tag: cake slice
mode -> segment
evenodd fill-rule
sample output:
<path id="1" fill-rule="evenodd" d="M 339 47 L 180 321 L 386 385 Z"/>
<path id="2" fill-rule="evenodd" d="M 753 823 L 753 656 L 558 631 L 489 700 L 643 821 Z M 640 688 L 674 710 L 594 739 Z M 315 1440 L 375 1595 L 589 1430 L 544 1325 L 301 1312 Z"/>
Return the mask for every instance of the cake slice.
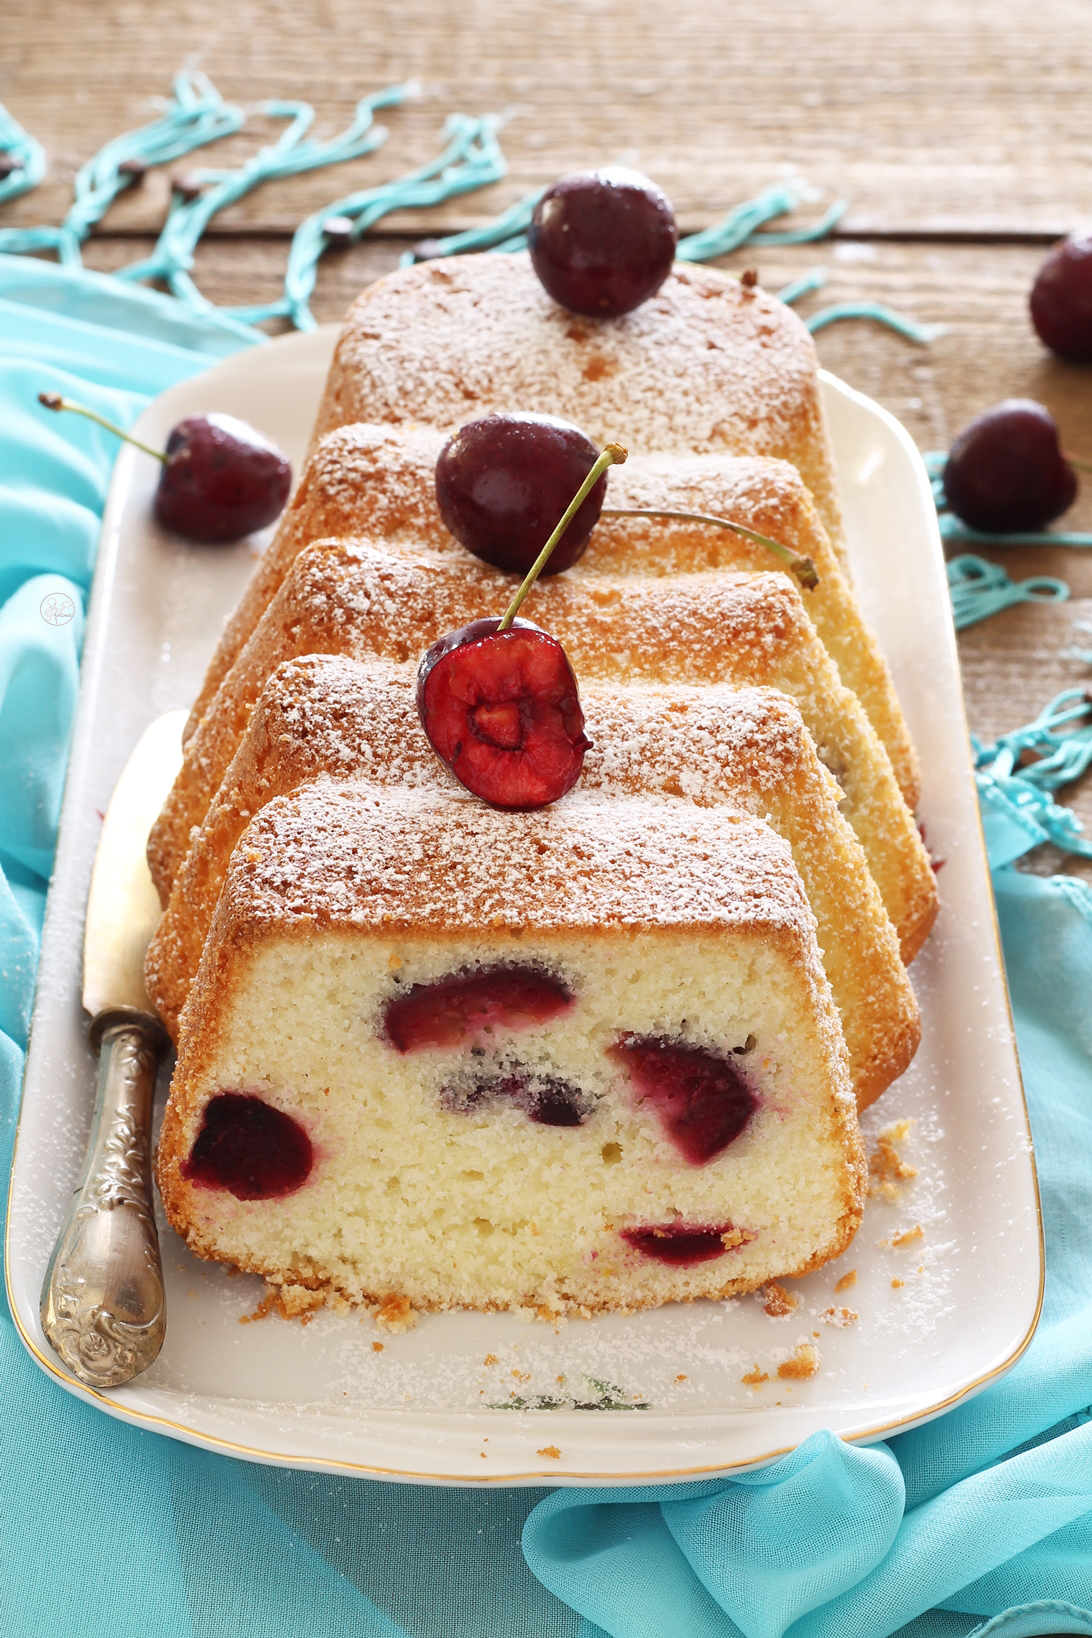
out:
<path id="1" fill-rule="evenodd" d="M 448 432 L 490 411 L 552 414 L 573 422 L 598 444 L 620 441 L 632 455 L 705 453 L 758 454 L 784 458 L 798 468 L 838 552 L 844 551 L 844 533 L 814 343 L 801 319 L 773 296 L 710 268 L 678 263 L 656 295 L 622 318 L 582 318 L 556 305 L 540 286 L 526 254 L 476 254 L 435 260 L 389 274 L 361 293 L 346 315 L 318 415 L 314 439 L 339 426 L 359 422 L 432 425 Z"/>
<path id="2" fill-rule="evenodd" d="M 610 473 L 609 506 L 698 512 L 725 517 L 774 538 L 816 564 L 819 585 L 803 593 L 805 607 L 847 687 L 856 694 L 890 756 L 897 781 L 910 808 L 917 806 L 920 772 L 887 666 L 797 470 L 783 460 L 721 455 L 634 457 Z M 224 676 L 257 624 L 300 550 L 322 538 L 364 537 L 451 555 L 453 562 L 467 564 L 471 560 L 442 524 L 436 501 L 434 471 L 446 434 L 433 428 L 352 425 L 324 436 L 312 453 L 296 493 L 221 638 L 187 726 L 187 737 L 196 727 Z M 595 528 L 585 555 L 568 574 L 659 575 L 726 569 L 786 572 L 771 552 L 730 531 L 676 519 L 606 519 Z"/>
<path id="3" fill-rule="evenodd" d="M 920 1036 L 919 1013 L 893 931 L 857 840 L 836 807 L 839 793 L 820 763 L 794 704 L 775 690 L 674 686 L 667 688 L 591 683 L 581 693 L 592 750 L 586 755 L 580 788 L 607 796 L 665 795 L 762 817 L 788 842 L 813 912 L 825 969 L 841 1019 L 858 1108 L 867 1107 L 909 1065 Z M 203 826 L 196 834 L 147 955 L 147 989 L 174 1038 L 235 847 L 250 820 L 270 801 L 324 776 L 375 784 L 458 789 L 423 734 L 416 711 L 413 668 L 365 664 L 338 656 L 311 656 L 282 664 L 269 679 Z"/>
<path id="4" fill-rule="evenodd" d="M 865 1174 L 843 1043 L 815 942 L 812 917 L 786 844 L 760 821 L 671 802 L 608 802 L 578 795 L 536 814 L 499 813 L 454 792 L 345 788 L 326 782 L 268 804 L 237 847 L 184 1024 L 156 1170 L 170 1222 L 196 1252 L 263 1275 L 297 1311 L 301 1301 L 410 1303 L 415 1309 L 627 1310 L 673 1301 L 728 1296 L 817 1267 L 846 1248 L 860 1220 Z"/>
<path id="5" fill-rule="evenodd" d="M 845 688 L 809 621 L 797 587 L 781 573 L 719 573 L 650 578 L 554 577 L 536 586 L 534 617 L 563 643 L 580 680 L 756 685 L 778 688 L 795 700 L 820 756 L 842 790 L 842 812 L 858 837 L 906 959 L 910 960 L 928 934 L 937 907 L 935 882 L 925 850 L 894 779 L 889 760 L 855 697 Z M 371 543 L 339 541 L 319 544 L 302 552 L 186 747 L 183 767 L 149 839 L 149 865 L 163 904 L 190 846 L 192 830 L 203 823 L 268 678 L 282 661 L 304 654 L 327 653 L 412 664 L 440 636 L 506 605 L 510 580 L 484 564 L 452 565 L 450 559 Z"/>

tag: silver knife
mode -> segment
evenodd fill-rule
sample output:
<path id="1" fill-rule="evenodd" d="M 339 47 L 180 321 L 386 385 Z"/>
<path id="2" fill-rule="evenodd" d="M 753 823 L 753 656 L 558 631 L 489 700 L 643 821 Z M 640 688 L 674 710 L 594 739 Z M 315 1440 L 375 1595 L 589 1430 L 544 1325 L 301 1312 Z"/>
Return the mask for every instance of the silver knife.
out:
<path id="1" fill-rule="evenodd" d="M 171 1044 L 143 985 L 143 959 L 161 911 L 145 858 L 147 838 L 181 764 L 181 732 L 188 713 L 180 711 L 159 718 L 146 730 L 120 776 L 107 810 L 96 854 L 85 923 L 83 1005 L 91 1016 L 89 1039 L 99 1058 L 97 1098 L 84 1169 L 45 1275 L 41 1299 L 41 1321 L 50 1345 L 81 1382 L 96 1389 L 121 1385 L 148 1368 L 161 1350 L 166 1328 L 164 1289 L 151 1189 L 150 1136 L 156 1073 Z"/>

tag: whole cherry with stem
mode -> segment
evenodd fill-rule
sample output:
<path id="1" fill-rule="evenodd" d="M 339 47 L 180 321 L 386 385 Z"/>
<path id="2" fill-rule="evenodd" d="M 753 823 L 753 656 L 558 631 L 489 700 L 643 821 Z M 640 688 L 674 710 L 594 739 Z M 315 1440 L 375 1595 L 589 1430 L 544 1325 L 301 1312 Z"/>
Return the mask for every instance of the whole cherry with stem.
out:
<path id="1" fill-rule="evenodd" d="M 228 415 L 215 413 L 187 416 L 170 431 L 165 451 L 157 451 L 102 415 L 56 392 L 41 392 L 38 401 L 49 410 L 77 412 L 160 462 L 162 467 L 152 509 L 160 523 L 185 538 L 204 545 L 233 541 L 271 524 L 283 509 L 291 489 L 291 465 L 281 450 L 247 423 Z"/>
<path id="2" fill-rule="evenodd" d="M 620 444 L 608 443 L 591 467 L 500 619 L 482 618 L 436 641 L 422 658 L 417 681 L 417 707 L 425 733 L 441 760 L 466 788 L 496 808 L 530 811 L 556 801 L 577 783 L 588 747 L 575 676 L 560 641 L 530 622 L 517 618 L 519 609 L 586 496 L 609 466 L 624 462 L 628 454 Z"/>

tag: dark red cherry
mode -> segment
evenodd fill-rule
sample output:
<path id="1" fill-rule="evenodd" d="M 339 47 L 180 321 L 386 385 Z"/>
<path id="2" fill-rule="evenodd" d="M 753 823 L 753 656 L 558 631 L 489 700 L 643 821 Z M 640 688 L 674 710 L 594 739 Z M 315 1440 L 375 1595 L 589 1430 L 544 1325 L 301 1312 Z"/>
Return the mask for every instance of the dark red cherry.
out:
<path id="1" fill-rule="evenodd" d="M 969 527 L 988 533 L 1015 533 L 1040 529 L 1071 506 L 1077 491 L 1077 477 L 1060 452 L 1056 423 L 1045 407 L 1031 400 L 1011 399 L 998 404 L 970 423 L 954 440 L 942 478 L 950 509 Z"/>
<path id="2" fill-rule="evenodd" d="M 1071 234 L 1052 249 L 1038 272 L 1030 297 L 1030 312 L 1035 329 L 1046 346 L 1065 359 L 1078 362 L 1092 362 L 1092 229 Z"/>
<path id="3" fill-rule="evenodd" d="M 435 473 L 437 503 L 445 526 L 473 554 L 503 571 L 526 575 L 596 460 L 600 451 L 579 429 L 553 416 L 524 414 L 494 414 L 468 424 L 454 433 L 441 450 Z M 607 480 L 605 471 L 590 491 L 551 554 L 542 572 L 545 576 L 565 570 L 582 556 L 605 499 Z"/>
<path id="4" fill-rule="evenodd" d="M 237 540 L 273 522 L 285 506 L 291 487 L 291 467 L 283 452 L 246 423 L 228 415 L 212 414 L 188 416 L 171 430 L 166 447 L 168 459 L 163 466 L 154 501 L 155 516 L 166 527 L 192 541 L 210 544 Z"/>
<path id="5" fill-rule="evenodd" d="M 494 1075 L 486 1075 L 469 1083 L 455 1083 L 442 1089 L 439 1101 L 451 1112 L 466 1114 L 494 1106 L 516 1105 L 533 1123 L 558 1127 L 575 1127 L 583 1124 L 592 1110 L 592 1102 L 575 1086 L 561 1079 L 517 1066 L 514 1070 Z"/>
<path id="6" fill-rule="evenodd" d="M 622 1238 L 644 1255 L 672 1266 L 685 1266 L 704 1262 L 724 1255 L 727 1249 L 723 1236 L 732 1233 L 733 1225 L 699 1226 L 672 1223 L 667 1225 L 632 1228 L 621 1230 Z"/>
<path id="7" fill-rule="evenodd" d="M 498 631 L 499 618 L 483 618 L 433 643 L 421 662 L 417 682 L 417 709 L 427 737 L 442 761 L 467 789 L 497 808 L 525 810 L 538 808 L 559 799 L 576 783 L 589 742 L 585 736 L 576 680 L 561 643 L 530 622 L 517 618 L 505 632 Z"/>
<path id="8" fill-rule="evenodd" d="M 758 1102 L 731 1059 L 664 1037 L 627 1036 L 609 1049 L 610 1056 L 626 1066 L 639 1101 L 653 1104 L 668 1134 L 685 1159 L 696 1165 L 707 1163 L 721 1153 L 742 1133 Z"/>
<path id="9" fill-rule="evenodd" d="M 459 1047 L 489 1029 L 520 1030 L 552 1018 L 572 1005 L 574 997 L 564 984 L 549 973 L 533 966 L 499 965 L 468 973 L 456 973 L 426 984 L 415 984 L 405 993 L 388 1002 L 384 1010 L 384 1034 L 393 1046 L 404 1054 L 426 1047 Z"/>
<path id="10" fill-rule="evenodd" d="M 215 1095 L 205 1107 L 201 1129 L 188 1159 L 181 1164 L 182 1176 L 192 1182 L 229 1191 L 241 1201 L 277 1198 L 294 1192 L 306 1182 L 313 1165 L 313 1149 L 308 1135 L 297 1121 L 253 1094 L 226 1092 Z"/>
<path id="11" fill-rule="evenodd" d="M 628 313 L 657 292 L 672 268 L 677 238 L 673 209 L 662 191 L 644 175 L 623 167 L 609 167 L 593 172 L 566 176 L 551 187 L 536 206 L 528 233 L 529 254 L 536 274 L 549 295 L 562 306 L 585 316 L 612 317 Z"/>

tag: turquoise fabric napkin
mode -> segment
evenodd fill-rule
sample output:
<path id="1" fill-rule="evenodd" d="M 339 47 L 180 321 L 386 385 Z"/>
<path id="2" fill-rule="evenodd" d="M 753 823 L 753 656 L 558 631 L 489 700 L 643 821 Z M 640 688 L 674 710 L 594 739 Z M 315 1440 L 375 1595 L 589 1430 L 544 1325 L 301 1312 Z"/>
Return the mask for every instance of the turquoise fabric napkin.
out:
<path id="1" fill-rule="evenodd" d="M 6 1307 L 0 1307 L 0 1619 L 5 1638 L 45 1638 L 60 1633 L 119 1638 L 153 1630 L 159 1638 L 600 1638 L 888 1638 L 956 1638 L 1092 1632 L 1092 1012 L 1085 1001 L 1092 972 L 1092 894 L 1078 882 L 1017 874 L 1020 839 L 1006 832 L 994 876 L 1042 1187 L 1048 1246 L 1047 1304 L 1036 1340 L 1012 1373 L 974 1401 L 924 1428 L 865 1450 L 820 1433 L 779 1463 L 736 1479 L 647 1490 L 460 1490 L 396 1485 L 240 1463 L 114 1422 L 55 1387 L 24 1353 Z M 54 387 L 128 424 L 152 396 L 234 349 L 235 340 L 168 298 L 31 260 L 0 257 L 0 1187 L 5 1187 L 78 671 L 83 613 L 115 440 L 87 422 L 38 410 L 37 391 Z M 68 625 L 52 626 L 40 614 L 45 597 L 66 594 L 77 609 Z"/>

